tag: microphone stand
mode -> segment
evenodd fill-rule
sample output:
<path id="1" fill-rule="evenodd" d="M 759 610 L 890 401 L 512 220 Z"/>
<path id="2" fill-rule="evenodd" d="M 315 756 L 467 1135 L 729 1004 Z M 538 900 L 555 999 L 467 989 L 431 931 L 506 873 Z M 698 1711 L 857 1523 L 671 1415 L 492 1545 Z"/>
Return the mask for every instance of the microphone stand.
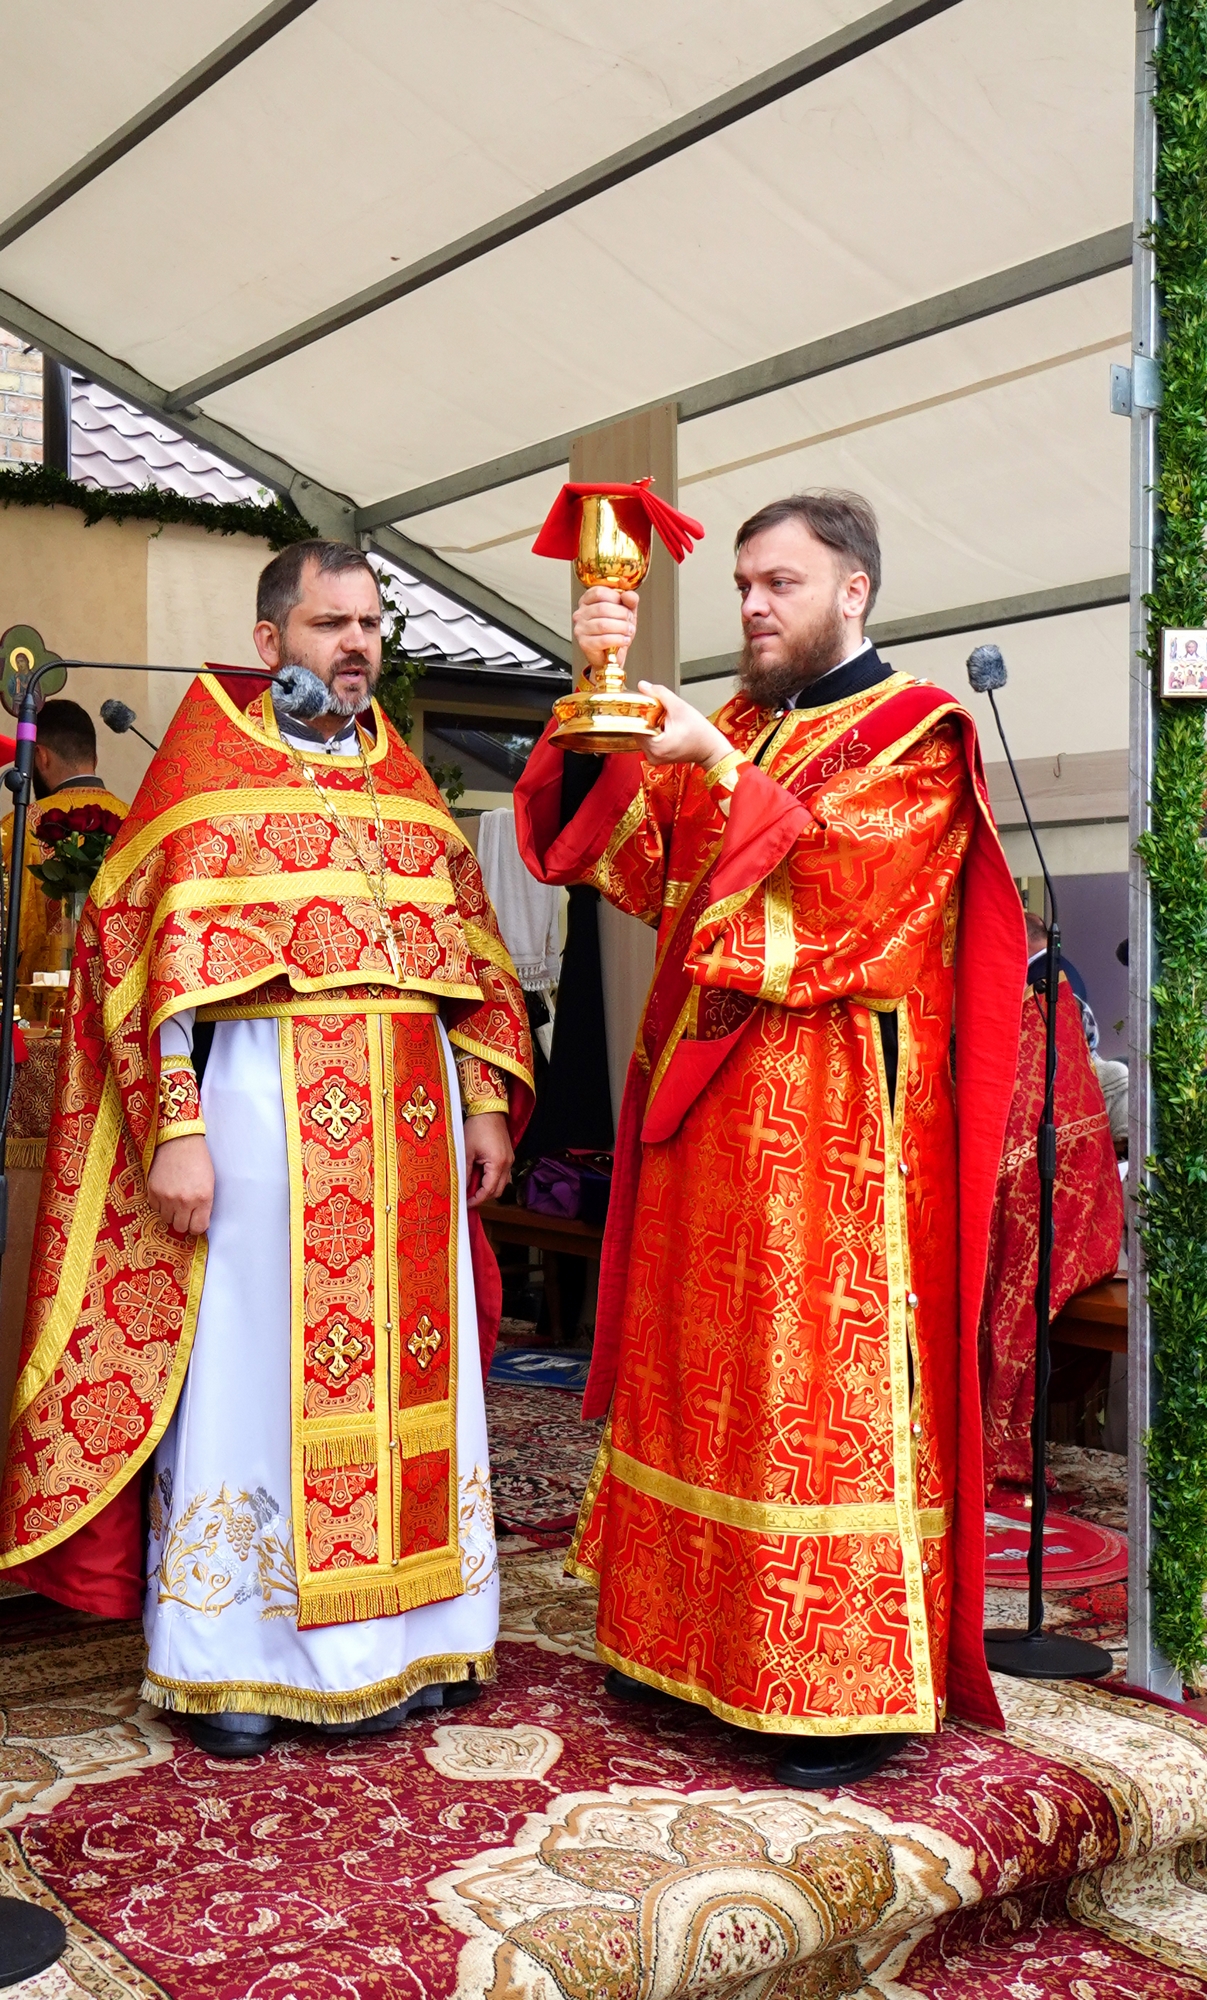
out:
<path id="1" fill-rule="evenodd" d="M 1045 957 L 1045 1053 L 1044 1096 L 1036 1140 L 1036 1156 L 1039 1185 L 1038 1263 L 1035 1296 L 1036 1329 L 1034 1406 L 1031 1427 L 1032 1475 L 1028 1560 L 1028 1612 L 1026 1629 L 993 1628 L 983 1634 L 989 1668 L 1023 1678 L 1097 1678 L 1113 1670 L 1110 1653 L 1085 1641 L 1044 1632 L 1043 1539 L 1047 1511 L 1046 1450 L 1050 1380 L 1050 1305 L 1057 1147 L 1055 1100 L 1060 952 L 1060 934 L 1055 891 L 998 710 L 993 687 L 987 690 L 1001 742 L 1043 877 L 1050 916 Z"/>

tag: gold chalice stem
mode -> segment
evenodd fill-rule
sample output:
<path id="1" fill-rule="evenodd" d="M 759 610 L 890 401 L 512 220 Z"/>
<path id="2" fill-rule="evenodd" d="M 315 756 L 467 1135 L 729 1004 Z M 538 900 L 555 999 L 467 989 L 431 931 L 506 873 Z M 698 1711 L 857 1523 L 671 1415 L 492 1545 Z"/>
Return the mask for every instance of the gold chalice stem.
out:
<path id="1" fill-rule="evenodd" d="M 621 694 L 626 691 L 626 687 L 623 669 L 618 659 L 617 648 L 609 647 L 606 654 L 603 670 L 602 691 L 611 695 Z"/>

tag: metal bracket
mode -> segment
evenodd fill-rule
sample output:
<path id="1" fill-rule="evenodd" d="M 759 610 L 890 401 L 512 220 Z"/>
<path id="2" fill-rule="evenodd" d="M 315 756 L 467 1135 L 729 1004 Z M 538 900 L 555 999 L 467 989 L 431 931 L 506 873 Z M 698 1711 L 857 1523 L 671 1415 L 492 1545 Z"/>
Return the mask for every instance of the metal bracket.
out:
<path id="1" fill-rule="evenodd" d="M 1162 386 L 1159 366 L 1154 357 L 1133 353 L 1131 366 L 1116 363 L 1110 366 L 1110 406 L 1112 414 L 1130 417 L 1134 412 L 1160 409 L 1162 402 Z"/>

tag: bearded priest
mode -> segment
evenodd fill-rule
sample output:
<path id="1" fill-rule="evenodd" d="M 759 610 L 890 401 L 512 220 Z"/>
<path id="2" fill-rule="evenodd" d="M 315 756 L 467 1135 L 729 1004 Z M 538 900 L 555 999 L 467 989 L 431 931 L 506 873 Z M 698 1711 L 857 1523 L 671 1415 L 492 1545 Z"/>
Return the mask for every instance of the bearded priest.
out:
<path id="1" fill-rule="evenodd" d="M 267 1747 L 277 1717 L 362 1733 L 396 1726 L 413 1706 L 455 1706 L 492 1674 L 498 1598 L 478 1337 L 498 1279 L 473 1208 L 503 1187 L 531 1099 L 531 1057 L 523 999 L 463 832 L 372 696 L 382 659 L 377 575 L 358 550 L 313 540 L 279 554 L 260 576 L 254 643 L 267 669 L 300 665 L 322 682 L 311 723 L 273 708 L 282 690 L 221 667 L 192 682 L 98 878 L 79 927 L 0 1514 L 0 1567 L 64 1604 L 117 1617 L 146 1616 L 146 1699 L 189 1716 L 196 1741 L 213 1755 L 248 1756 Z"/>
<path id="2" fill-rule="evenodd" d="M 990 817 L 972 721 L 941 688 L 893 671 L 863 632 L 881 577 L 876 518 L 859 496 L 819 491 L 767 505 L 738 531 L 736 577 L 744 636 L 739 691 L 711 721 L 663 686 L 664 724 L 646 754 L 598 758 L 586 799 L 547 733 L 516 790 L 517 828 L 528 867 L 545 882 L 586 882 L 658 931 L 656 967 L 621 1110 L 586 1415 L 611 1415 L 571 1552 L 571 1573 L 600 1583 L 597 1647 L 617 1699 L 690 1701 L 774 1741 L 779 1782 L 816 1789 L 869 1775 L 913 1733 L 935 1731 L 948 1701 L 966 1718 L 1001 1725 L 982 1647 L 984 1525 L 976 1336 L 995 1180 L 1010 1097 L 1026 955 L 1020 903 Z M 593 587 L 579 601 L 574 632 L 591 666 L 634 637 L 637 597 Z"/>

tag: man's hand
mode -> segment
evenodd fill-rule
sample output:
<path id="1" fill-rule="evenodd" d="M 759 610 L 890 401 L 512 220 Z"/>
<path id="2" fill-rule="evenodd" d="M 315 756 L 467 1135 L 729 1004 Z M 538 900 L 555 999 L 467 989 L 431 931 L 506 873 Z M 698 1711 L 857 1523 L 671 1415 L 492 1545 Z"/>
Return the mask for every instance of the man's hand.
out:
<path id="1" fill-rule="evenodd" d="M 486 1112 L 467 1117 L 464 1122 L 464 1135 L 469 1209 L 475 1209 L 488 1199 L 499 1196 L 508 1183 L 514 1156 L 506 1118 L 499 1112 Z M 480 1169 L 480 1177 L 474 1169 Z"/>
<path id="2" fill-rule="evenodd" d="M 644 755 L 655 764 L 697 763 L 707 772 L 732 750 L 733 746 L 720 730 L 669 688 L 643 681 L 638 683 L 638 692 L 656 698 L 663 705 L 664 715 L 659 733 L 652 742 L 644 747 Z"/>
<path id="3" fill-rule="evenodd" d="M 636 631 L 638 597 L 635 591 L 621 593 L 605 586 L 593 586 L 584 593 L 573 614 L 573 632 L 580 649 L 592 669 L 603 668 L 609 648 L 615 648 L 622 667 Z"/>
<path id="4" fill-rule="evenodd" d="M 204 1134 L 190 1134 L 166 1140 L 157 1147 L 147 1181 L 147 1190 L 151 1208 L 161 1222 L 177 1233 L 195 1236 L 203 1234 L 209 1227 L 214 1195 L 214 1169 Z"/>

